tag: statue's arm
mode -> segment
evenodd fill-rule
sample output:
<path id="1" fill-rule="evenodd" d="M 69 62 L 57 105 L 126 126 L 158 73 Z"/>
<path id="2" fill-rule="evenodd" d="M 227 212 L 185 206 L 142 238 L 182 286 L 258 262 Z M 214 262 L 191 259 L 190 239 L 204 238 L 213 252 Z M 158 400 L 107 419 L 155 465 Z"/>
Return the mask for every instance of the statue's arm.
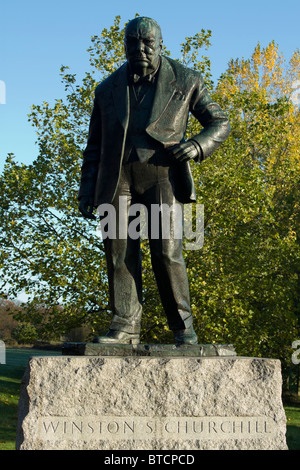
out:
<path id="1" fill-rule="evenodd" d="M 197 161 L 202 161 L 213 153 L 226 139 L 230 132 L 230 126 L 229 121 L 225 114 L 219 105 L 213 101 L 205 87 L 202 76 L 199 74 L 197 81 L 191 100 L 189 110 L 201 124 L 203 128 L 201 132 L 191 138 L 187 141 L 172 146 L 167 149 L 170 156 L 180 162 L 193 159 Z"/>
<path id="2" fill-rule="evenodd" d="M 218 103 L 213 101 L 204 85 L 202 77 L 200 77 L 198 85 L 195 91 L 191 102 L 190 111 L 200 123 L 203 128 L 200 133 L 192 137 L 190 140 L 194 142 L 201 150 L 200 160 L 203 160 L 208 157 L 226 140 L 230 133 L 230 126 L 228 118 Z"/>
<path id="3" fill-rule="evenodd" d="M 95 96 L 93 109 L 90 121 L 88 139 L 86 148 L 83 153 L 83 161 L 81 169 L 81 176 L 80 187 L 78 195 L 79 203 L 79 210 L 86 218 L 95 219 L 95 216 L 92 214 L 94 206 L 94 194 L 100 159 L 101 147 L 101 117 L 99 105 Z"/>

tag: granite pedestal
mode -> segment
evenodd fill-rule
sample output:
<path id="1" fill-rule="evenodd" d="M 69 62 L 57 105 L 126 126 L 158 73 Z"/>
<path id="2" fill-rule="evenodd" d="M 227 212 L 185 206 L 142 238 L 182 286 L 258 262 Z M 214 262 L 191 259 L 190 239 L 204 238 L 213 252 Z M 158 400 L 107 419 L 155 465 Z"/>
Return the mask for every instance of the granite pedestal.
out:
<path id="1" fill-rule="evenodd" d="M 88 450 L 143 450 L 258 449 L 262 450 L 277 449 L 286 449 L 286 420 L 281 398 L 281 366 L 278 360 L 257 358 L 239 357 L 230 349 L 219 348 L 218 354 L 205 356 L 199 346 L 197 354 L 189 355 L 171 354 L 161 355 L 162 350 L 171 348 L 159 348 L 156 355 L 154 350 L 141 347 L 137 355 L 132 348 L 117 348 L 120 354 L 95 354 L 101 350 L 93 349 L 95 355 L 76 355 L 71 355 L 34 357 L 30 359 L 22 384 L 19 408 L 17 439 L 17 449 L 24 450 L 54 449 L 69 450 L 73 449 Z"/>

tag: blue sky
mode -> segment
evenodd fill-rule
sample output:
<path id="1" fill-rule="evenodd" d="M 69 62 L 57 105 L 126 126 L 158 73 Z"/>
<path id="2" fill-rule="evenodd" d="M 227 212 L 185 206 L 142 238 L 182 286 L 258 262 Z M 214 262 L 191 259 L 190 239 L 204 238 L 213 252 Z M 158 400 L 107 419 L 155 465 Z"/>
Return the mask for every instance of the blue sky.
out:
<path id="1" fill-rule="evenodd" d="M 212 44 L 208 52 L 212 62 L 213 77 L 215 81 L 226 68 L 230 58 L 250 57 L 258 41 L 265 47 L 272 39 L 278 44 L 285 57 L 289 58 L 294 50 L 300 47 L 300 32 L 299 28 L 300 8 L 300 0 L 288 0 L 284 2 L 276 0 L 253 0 L 249 3 L 238 0 L 217 0 L 213 2 L 194 0 L 156 0 L 146 3 L 129 0 L 106 1 L 100 0 L 53 0 L 49 2 L 34 0 L 2 0 L 0 7 L 1 18 L 0 39 L 0 80 L 5 83 L 6 90 L 5 103 L 0 105 L 0 172 L 8 152 L 14 153 L 18 162 L 29 163 L 37 156 L 36 136 L 35 131 L 26 118 L 32 104 L 39 104 L 45 101 L 53 103 L 55 99 L 64 96 L 63 86 L 60 82 L 59 71 L 61 65 L 68 65 L 72 72 L 82 76 L 88 69 L 88 55 L 86 51 L 90 44 L 91 36 L 100 33 L 103 28 L 111 26 L 116 15 L 120 15 L 123 22 L 134 17 L 136 13 L 152 17 L 158 21 L 162 29 L 164 42 L 174 57 L 178 56 L 179 46 L 186 36 L 190 36 L 198 32 L 203 28 L 212 30 Z"/>

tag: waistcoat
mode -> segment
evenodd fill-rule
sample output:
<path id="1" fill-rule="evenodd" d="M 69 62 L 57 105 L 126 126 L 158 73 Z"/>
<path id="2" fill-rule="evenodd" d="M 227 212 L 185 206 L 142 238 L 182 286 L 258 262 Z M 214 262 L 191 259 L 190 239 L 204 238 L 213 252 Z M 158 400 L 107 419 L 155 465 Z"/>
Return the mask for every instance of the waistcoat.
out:
<path id="1" fill-rule="evenodd" d="M 139 160 L 142 162 L 147 162 L 156 154 L 157 158 L 162 152 L 162 147 L 160 143 L 156 141 L 147 134 L 145 130 L 150 114 L 152 107 L 156 88 L 155 84 L 145 84 L 138 86 L 130 84 L 130 110 L 129 123 L 127 133 L 123 163 L 127 163 Z"/>

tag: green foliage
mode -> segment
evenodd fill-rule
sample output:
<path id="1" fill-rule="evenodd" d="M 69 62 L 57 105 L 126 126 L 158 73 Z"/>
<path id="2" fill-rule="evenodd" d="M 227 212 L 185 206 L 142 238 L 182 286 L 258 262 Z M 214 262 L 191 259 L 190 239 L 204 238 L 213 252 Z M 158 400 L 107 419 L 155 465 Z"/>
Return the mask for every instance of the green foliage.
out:
<path id="1" fill-rule="evenodd" d="M 198 190 L 198 200 L 205 204 L 205 243 L 201 253 L 187 254 L 188 267 L 191 274 L 191 290 L 200 339 L 204 341 L 229 342 L 235 344 L 238 354 L 277 357 L 286 365 L 290 364 L 292 342 L 299 334 L 297 327 L 297 316 L 299 312 L 299 211 L 300 165 L 298 144 L 299 132 L 299 110 L 288 100 L 288 73 L 284 80 L 277 80 L 278 85 L 275 91 L 277 50 L 272 42 L 266 50 L 256 50 L 251 61 L 236 61 L 229 64 L 229 69 L 220 79 L 214 90 L 214 96 L 229 115 L 232 128 L 231 135 L 215 155 L 201 165 L 193 168 Z M 263 78 L 258 72 L 258 61 L 264 61 Z M 268 75 L 266 65 L 271 62 Z M 298 60 L 297 69 L 300 75 L 300 68 Z"/>
<path id="2" fill-rule="evenodd" d="M 213 86 L 211 71 L 211 64 L 210 60 L 208 56 L 203 56 L 199 57 L 199 52 L 204 46 L 206 50 L 210 47 L 211 30 L 205 31 L 203 28 L 200 33 L 197 33 L 193 36 L 185 38 L 185 42 L 181 43 L 181 53 L 182 55 L 180 61 L 183 65 L 198 71 L 202 74 L 207 87 L 210 92 Z"/>
<path id="3" fill-rule="evenodd" d="M 207 87 L 229 116 L 232 129 L 230 137 L 213 156 L 200 165 L 195 163 L 192 167 L 197 190 L 198 202 L 205 205 L 205 235 L 203 248 L 199 251 L 185 251 L 196 329 L 201 343 L 234 343 L 238 354 L 276 357 L 288 365 L 292 353 L 291 344 L 298 337 L 297 316 L 299 312 L 299 187 L 299 111 L 290 101 L 293 81 L 300 78 L 299 53 L 295 53 L 287 65 L 273 42 L 264 50 L 258 45 L 250 59 L 232 61 L 215 86 L 211 79 L 209 57 L 201 52 L 209 47 L 211 32 L 203 30 L 194 36 L 185 38 L 181 45 L 181 62 L 203 73 Z M 111 27 L 92 37 L 89 49 L 90 69 L 79 84 L 67 67 L 61 67 L 61 78 L 66 94 L 65 98 L 56 100 L 53 106 L 46 102 L 33 106 L 29 118 L 37 133 L 39 155 L 32 165 L 20 165 L 9 154 L 0 182 L 1 247 L 0 264 L 3 274 L 3 293 L 9 284 L 9 297 L 16 297 L 23 289 L 29 296 L 29 301 L 19 320 L 33 323 L 41 334 L 55 337 L 83 324 L 88 324 L 94 332 L 108 327 L 110 316 L 106 270 L 103 245 L 96 232 L 97 223 L 84 220 L 78 212 L 77 201 L 82 153 L 85 146 L 95 86 L 124 62 L 123 38 L 125 29 L 121 25 L 121 19 L 118 15 Z M 147 241 L 143 241 L 144 312 L 142 330 L 144 341 L 167 341 L 171 339 L 156 288 Z M 187 131 L 187 138 L 199 131 L 201 126 L 191 117 Z M 164 55 L 171 54 L 164 48 Z"/>
<path id="4" fill-rule="evenodd" d="M 12 338 L 16 340 L 19 344 L 29 344 L 34 343 L 37 339 L 38 336 L 35 328 L 32 324 L 26 323 L 22 323 L 12 330 Z"/>

